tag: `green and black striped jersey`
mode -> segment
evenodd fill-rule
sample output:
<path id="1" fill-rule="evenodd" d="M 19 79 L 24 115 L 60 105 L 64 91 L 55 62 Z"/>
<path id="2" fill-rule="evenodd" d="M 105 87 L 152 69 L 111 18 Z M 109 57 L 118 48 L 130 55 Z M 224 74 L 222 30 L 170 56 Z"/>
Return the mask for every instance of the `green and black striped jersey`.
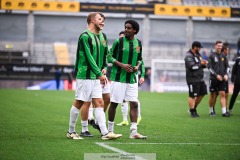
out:
<path id="1" fill-rule="evenodd" d="M 137 62 L 142 62 L 142 48 L 141 41 L 135 38 L 132 40 L 128 40 L 127 38 L 123 37 L 122 38 L 116 39 L 113 44 L 112 48 L 110 50 L 109 54 L 107 55 L 107 59 L 109 63 L 113 63 L 113 65 L 111 71 L 110 80 L 125 83 L 136 83 L 136 78 L 135 74 L 137 73 L 129 73 L 127 72 L 123 69 L 115 64 L 114 63 L 115 59 L 116 60 L 124 64 L 132 64 L 130 65 L 135 66 L 139 63 Z"/>
<path id="2" fill-rule="evenodd" d="M 77 52 L 76 55 L 75 68 L 76 78 L 79 79 L 96 79 L 100 76 L 102 75 L 102 69 L 107 68 L 107 62 L 106 58 L 108 51 L 108 44 L 106 36 L 104 33 L 96 34 L 93 33 L 88 30 L 85 30 L 80 36 L 78 42 Z"/>

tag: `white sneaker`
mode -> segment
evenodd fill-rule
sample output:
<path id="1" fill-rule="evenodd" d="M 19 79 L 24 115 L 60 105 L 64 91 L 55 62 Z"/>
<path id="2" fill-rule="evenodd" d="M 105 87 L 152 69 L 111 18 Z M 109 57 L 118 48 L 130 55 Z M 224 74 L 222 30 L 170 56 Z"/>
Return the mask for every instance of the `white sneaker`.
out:
<path id="1" fill-rule="evenodd" d="M 133 139 L 147 139 L 147 136 L 144 136 L 140 134 L 137 132 L 131 132 L 130 137 L 128 138 Z"/>
<path id="2" fill-rule="evenodd" d="M 84 139 L 80 137 L 76 132 L 72 132 L 72 133 L 67 132 L 67 136 L 66 134 L 67 138 L 75 140 L 77 140 Z"/>
<path id="3" fill-rule="evenodd" d="M 102 138 L 102 140 L 106 140 L 115 139 L 122 137 L 122 134 L 116 134 L 112 132 L 107 133 L 109 134 L 104 135 L 100 138 Z"/>

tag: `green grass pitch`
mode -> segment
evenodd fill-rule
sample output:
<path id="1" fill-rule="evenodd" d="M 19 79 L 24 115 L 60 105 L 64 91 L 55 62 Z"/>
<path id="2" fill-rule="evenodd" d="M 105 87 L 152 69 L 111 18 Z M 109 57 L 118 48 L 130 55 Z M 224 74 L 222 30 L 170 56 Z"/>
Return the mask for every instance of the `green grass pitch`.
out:
<path id="1" fill-rule="evenodd" d="M 240 159 L 240 113 L 239 96 L 234 106 L 233 115 L 229 118 L 225 118 L 221 116 L 221 110 L 218 98 L 216 109 L 217 115 L 214 117 L 209 117 L 208 112 L 208 96 L 204 97 L 203 101 L 198 108 L 199 118 L 192 119 L 187 112 L 188 106 L 187 101 L 188 93 L 159 93 L 139 92 L 139 98 L 141 105 L 142 120 L 137 128 L 140 133 L 148 136 L 148 140 L 135 140 L 129 139 L 129 126 L 121 127 L 115 125 L 115 132 L 124 134 L 122 138 L 116 140 L 104 141 L 100 139 L 100 135 L 98 131 L 89 126 L 89 131 L 95 136 L 92 138 L 84 138 L 84 140 L 71 140 L 66 138 L 66 133 L 68 129 L 69 117 L 69 113 L 74 97 L 74 91 L 38 91 L 16 90 L 10 90 L 0 89 L 0 160 L 40 160 L 44 159 L 49 160 L 84 160 L 84 153 L 115 153 L 114 151 L 100 146 L 95 143 L 100 142 L 107 145 L 129 153 L 156 153 L 157 159 L 171 159 L 175 160 L 192 159 L 200 159 L 198 160 L 209 159 L 213 160 L 228 159 L 235 160 Z M 115 124 L 122 120 L 120 105 L 118 108 Z M 77 128 L 78 134 L 81 128 L 80 119 L 78 119 Z"/>

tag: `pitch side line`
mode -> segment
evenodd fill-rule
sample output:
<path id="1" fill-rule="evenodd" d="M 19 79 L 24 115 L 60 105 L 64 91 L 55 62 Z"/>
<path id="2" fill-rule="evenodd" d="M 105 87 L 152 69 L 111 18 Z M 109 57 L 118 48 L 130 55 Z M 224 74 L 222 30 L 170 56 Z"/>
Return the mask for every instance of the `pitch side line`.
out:
<path id="1" fill-rule="evenodd" d="M 106 145 L 107 147 L 109 143 L 110 144 L 121 144 L 136 145 L 217 145 L 232 146 L 240 146 L 240 143 L 231 144 L 227 143 L 141 143 L 125 142 L 127 143 L 119 142 L 107 142 L 102 144 Z M 103 143 L 101 143 L 97 142 L 95 143 L 98 144 L 98 145 Z M 112 148 L 114 148 L 113 146 Z"/>
<path id="2" fill-rule="evenodd" d="M 132 154 L 128 152 L 126 152 L 117 148 L 113 147 L 110 146 L 105 143 L 101 142 L 96 142 L 96 144 L 102 147 L 115 152 L 122 154 Z M 139 156 L 137 156 L 135 157 L 139 160 L 147 160 Z M 114 144 L 116 143 L 111 143 Z"/>

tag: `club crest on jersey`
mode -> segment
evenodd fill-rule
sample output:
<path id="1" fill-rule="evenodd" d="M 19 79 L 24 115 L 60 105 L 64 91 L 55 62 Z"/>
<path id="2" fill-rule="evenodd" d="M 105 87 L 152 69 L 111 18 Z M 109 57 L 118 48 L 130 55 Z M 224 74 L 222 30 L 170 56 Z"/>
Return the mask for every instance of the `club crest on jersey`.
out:
<path id="1" fill-rule="evenodd" d="M 105 48 L 106 46 L 106 41 L 104 40 L 103 39 L 102 43 Z"/>
<path id="2" fill-rule="evenodd" d="M 140 47 L 138 45 L 136 48 L 136 52 L 139 53 L 140 53 Z"/>
<path id="3" fill-rule="evenodd" d="M 222 61 L 224 61 L 224 58 L 222 58 Z"/>

